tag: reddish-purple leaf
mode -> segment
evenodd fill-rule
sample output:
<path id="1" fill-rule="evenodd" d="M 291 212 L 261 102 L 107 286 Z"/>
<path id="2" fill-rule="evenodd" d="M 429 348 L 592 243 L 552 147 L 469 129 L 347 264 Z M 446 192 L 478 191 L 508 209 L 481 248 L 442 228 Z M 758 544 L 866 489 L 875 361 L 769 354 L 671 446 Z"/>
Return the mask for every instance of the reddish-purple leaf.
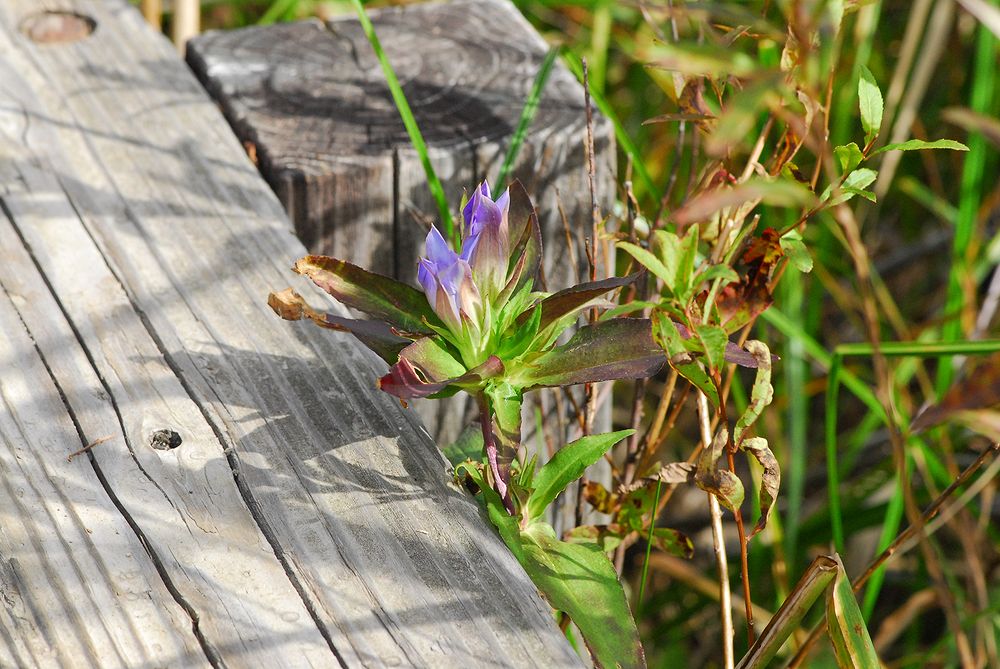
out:
<path id="1" fill-rule="evenodd" d="M 501 303 L 508 297 L 514 294 L 530 281 L 533 286 L 538 276 L 542 252 L 541 243 L 541 234 L 537 215 L 528 195 L 521 182 L 516 180 L 509 186 L 510 200 L 508 215 L 508 236 L 510 240 L 517 240 L 511 252 L 512 265 L 508 268 L 510 279 L 501 296 Z"/>
<path id="2" fill-rule="evenodd" d="M 432 334 L 423 321 L 440 326 L 440 320 L 430 306 L 424 293 L 413 287 L 385 276 L 370 272 L 348 262 L 324 256 L 311 255 L 299 259 L 293 268 L 298 273 L 307 276 L 321 288 L 346 305 L 372 315 L 408 332 Z"/>
<path id="3" fill-rule="evenodd" d="M 527 388 L 546 386 L 563 386 L 608 380 L 647 377 L 657 372 L 666 361 L 665 354 L 653 340 L 651 332 L 651 322 L 647 319 L 614 319 L 581 328 L 566 344 L 557 347 L 531 361 L 519 380 Z"/>
<path id="4" fill-rule="evenodd" d="M 540 323 L 537 330 L 541 331 L 558 319 L 575 311 L 597 297 L 616 288 L 632 283 L 640 274 L 635 273 L 625 277 L 615 277 L 593 282 L 582 283 L 555 293 L 546 298 L 539 303 L 542 309 Z M 520 326 L 529 318 L 535 306 L 518 315 L 517 324 Z"/>

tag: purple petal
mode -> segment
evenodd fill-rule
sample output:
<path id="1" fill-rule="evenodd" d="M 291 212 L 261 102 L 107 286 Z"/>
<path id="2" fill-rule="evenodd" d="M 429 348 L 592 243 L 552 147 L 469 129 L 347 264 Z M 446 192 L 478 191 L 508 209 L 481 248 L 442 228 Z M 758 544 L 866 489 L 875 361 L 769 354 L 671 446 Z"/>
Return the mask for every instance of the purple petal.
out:
<path id="1" fill-rule="evenodd" d="M 433 264 L 438 266 L 452 263 L 457 258 L 457 254 L 453 251 L 436 227 L 431 227 L 425 240 L 426 258 Z"/>

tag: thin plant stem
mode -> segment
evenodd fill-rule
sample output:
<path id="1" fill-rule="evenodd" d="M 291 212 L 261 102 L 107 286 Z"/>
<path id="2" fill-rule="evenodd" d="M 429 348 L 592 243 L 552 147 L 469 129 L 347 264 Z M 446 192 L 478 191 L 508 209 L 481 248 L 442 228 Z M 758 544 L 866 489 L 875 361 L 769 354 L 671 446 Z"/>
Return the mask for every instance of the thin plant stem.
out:
<path id="1" fill-rule="evenodd" d="M 650 525 L 647 539 L 647 543 L 638 596 L 638 604 L 642 603 L 646 587 L 655 526 L 656 514 L 650 517 Z M 654 498 L 653 509 L 657 509 L 662 489 L 662 482 L 658 482 Z"/>
<path id="2" fill-rule="evenodd" d="M 720 615 L 722 630 L 722 644 L 724 668 L 733 669 L 735 665 L 734 648 L 734 630 L 731 606 L 731 594 L 728 565 L 725 548 L 721 507 L 715 495 L 708 493 L 714 551 L 718 570 L 720 599 Z M 697 402 L 703 449 L 712 442 L 712 428 L 708 400 L 703 392 L 698 391 Z"/>

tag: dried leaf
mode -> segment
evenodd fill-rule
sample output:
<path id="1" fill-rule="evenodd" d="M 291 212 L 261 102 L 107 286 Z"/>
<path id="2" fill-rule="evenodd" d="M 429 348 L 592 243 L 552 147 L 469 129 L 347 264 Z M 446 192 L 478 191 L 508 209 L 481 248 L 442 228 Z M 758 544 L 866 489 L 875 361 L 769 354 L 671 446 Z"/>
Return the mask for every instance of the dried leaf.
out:
<path id="1" fill-rule="evenodd" d="M 694 478 L 696 485 L 702 489 L 716 496 L 722 506 L 735 513 L 742 503 L 744 498 L 744 489 L 741 481 L 735 474 L 727 469 L 720 468 L 719 462 L 725 450 L 728 438 L 728 431 L 724 426 L 718 432 L 709 447 L 704 450 L 698 462 Z"/>
<path id="2" fill-rule="evenodd" d="M 761 341 L 751 340 L 746 343 L 746 348 L 756 360 L 758 364 L 749 404 L 743 415 L 738 419 L 734 430 L 736 445 L 740 444 L 746 436 L 747 431 L 757 420 L 765 407 L 770 404 L 773 398 L 773 388 L 771 384 L 771 357 L 768 347 Z"/>
<path id="3" fill-rule="evenodd" d="M 768 521 L 773 504 L 777 498 L 780 486 L 780 466 L 769 447 L 766 439 L 759 437 L 745 439 L 740 445 L 740 448 L 754 457 L 763 469 L 759 500 L 760 518 L 747 539 L 751 538 L 764 529 Z"/>

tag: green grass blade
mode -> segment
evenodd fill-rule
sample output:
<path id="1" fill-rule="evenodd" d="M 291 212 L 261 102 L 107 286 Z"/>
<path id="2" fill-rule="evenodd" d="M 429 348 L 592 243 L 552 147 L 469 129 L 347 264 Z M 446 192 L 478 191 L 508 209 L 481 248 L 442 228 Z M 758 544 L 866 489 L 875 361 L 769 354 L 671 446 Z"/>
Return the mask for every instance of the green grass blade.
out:
<path id="1" fill-rule="evenodd" d="M 828 378 L 825 399 L 825 438 L 827 467 L 829 510 L 832 536 L 835 548 L 838 553 L 843 553 L 845 549 L 843 522 L 840 505 L 839 484 L 839 468 L 837 464 L 838 447 L 837 432 L 837 410 L 842 364 L 842 356 L 836 353 L 831 362 Z"/>
<path id="2" fill-rule="evenodd" d="M 524 106 L 517 126 L 496 181 L 497 189 L 502 189 L 506 183 L 511 170 L 521 149 L 529 127 L 537 111 L 539 101 L 561 47 L 556 46 L 551 48 L 546 55 L 537 74 Z"/>
<path id="3" fill-rule="evenodd" d="M 654 516 L 651 518 L 649 532 L 647 538 L 647 543 L 640 584 L 638 595 L 637 604 L 641 604 L 644 596 L 647 582 L 649 564 L 651 551 L 653 543 L 653 535 L 655 527 L 655 511 L 658 507 L 662 488 L 662 481 L 658 481 L 653 504 Z"/>
<path id="4" fill-rule="evenodd" d="M 842 669 L 879 669 L 881 664 L 859 608 L 851 583 L 837 554 L 838 567 L 834 581 L 827 591 L 827 599 L 826 616 L 829 635 L 832 642 L 838 667 Z"/>
<path id="5" fill-rule="evenodd" d="M 591 89 L 591 97 L 597 107 L 605 117 L 610 120 L 614 128 L 618 144 L 629 158 L 643 185 L 652 198 L 658 202 L 661 196 L 659 189 L 655 185 L 646 167 L 641 153 L 619 120 L 617 115 L 604 97 Z M 579 57 L 567 50 L 564 55 L 564 62 L 581 82 L 583 78 L 583 67 Z"/>
<path id="6" fill-rule="evenodd" d="M 455 241 L 455 231 L 451 211 L 442 185 L 430 161 L 427 147 L 400 83 L 379 41 L 372 24 L 360 0 L 351 0 L 351 4 L 355 8 L 364 32 L 379 61 L 395 104 L 410 138 L 411 142 L 419 157 L 427 178 L 429 187 L 438 208 L 446 238 Z"/>
<path id="7" fill-rule="evenodd" d="M 952 266 L 949 277 L 944 314 L 946 319 L 942 329 L 942 341 L 949 342 L 957 340 L 961 334 L 961 321 L 959 317 L 964 297 L 962 287 L 970 270 L 967 255 L 967 250 L 975 232 L 977 215 L 981 202 L 983 181 L 987 160 L 987 148 L 985 140 L 980 133 L 971 133 L 968 139 L 969 150 L 964 165 L 961 182 L 959 210 L 952 250 Z M 980 25 L 976 48 L 970 106 L 975 113 L 993 113 L 992 104 L 995 92 L 996 40 L 985 26 Z M 938 395 L 942 396 L 951 383 L 954 376 L 954 367 L 950 364 L 941 364 L 938 369 L 936 388 Z"/>
<path id="8" fill-rule="evenodd" d="M 801 516 L 808 449 L 809 402 L 806 387 L 808 371 L 803 342 L 799 337 L 787 337 L 783 353 L 784 395 L 788 400 L 786 437 L 788 445 L 784 475 L 786 483 L 785 550 L 788 569 L 791 573 L 797 573 L 798 538 Z M 793 274 L 781 282 L 783 297 L 782 304 L 793 314 L 802 314 L 805 297 L 803 276 L 795 270 L 789 270 Z"/>

